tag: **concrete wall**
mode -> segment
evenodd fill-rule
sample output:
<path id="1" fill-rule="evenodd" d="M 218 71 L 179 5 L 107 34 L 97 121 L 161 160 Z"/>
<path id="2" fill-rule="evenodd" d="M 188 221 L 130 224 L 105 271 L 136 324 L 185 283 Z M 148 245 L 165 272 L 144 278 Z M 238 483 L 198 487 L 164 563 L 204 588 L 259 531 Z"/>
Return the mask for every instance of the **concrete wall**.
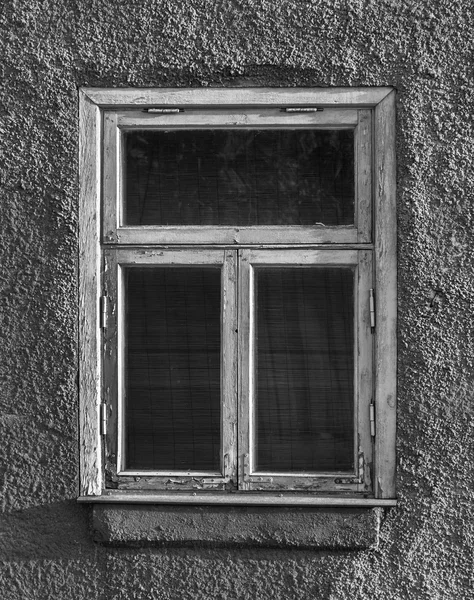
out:
<path id="1" fill-rule="evenodd" d="M 0 165 L 1 207 L 0 229 L 1 339 L 0 383 L 1 595 L 6 599 L 224 598 L 229 599 L 469 599 L 474 586 L 473 567 L 474 517 L 473 326 L 474 317 L 473 86 L 473 11 L 468 0 L 135 0 L 3 0 L 0 11 L 1 76 L 0 129 L 3 152 Z M 392 85 L 398 88 L 399 346 L 398 507 L 387 512 L 381 525 L 378 548 L 348 551 L 253 547 L 108 547 L 92 542 L 88 508 L 76 505 L 78 474 L 77 312 L 78 124 L 77 86 L 319 86 Z"/>

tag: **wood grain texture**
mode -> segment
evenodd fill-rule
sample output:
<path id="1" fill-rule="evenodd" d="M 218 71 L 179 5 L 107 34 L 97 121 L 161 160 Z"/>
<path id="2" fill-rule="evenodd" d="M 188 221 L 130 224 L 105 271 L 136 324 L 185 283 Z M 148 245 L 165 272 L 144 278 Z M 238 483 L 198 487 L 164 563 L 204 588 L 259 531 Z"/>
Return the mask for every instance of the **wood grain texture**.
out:
<path id="1" fill-rule="evenodd" d="M 372 238 L 372 131 L 372 111 L 368 110 L 360 110 L 358 126 L 356 130 L 355 150 L 356 194 L 356 222 L 358 242 L 366 243 L 371 242 Z"/>
<path id="2" fill-rule="evenodd" d="M 275 266 L 280 265 L 299 266 L 304 265 L 311 266 L 316 265 L 320 266 L 325 265 L 357 265 L 358 259 L 358 255 L 357 250 L 346 250 L 336 249 L 332 250 L 306 249 L 277 249 L 270 250 L 268 249 L 262 250 L 248 249 L 246 255 L 248 260 L 251 264 L 262 265 L 270 265 Z"/>
<path id="3" fill-rule="evenodd" d="M 111 242 L 117 242 L 117 229 L 119 222 L 119 216 L 121 196 L 120 191 L 120 132 L 117 126 L 117 115 L 113 112 L 106 112 L 103 117 L 103 123 L 104 127 L 103 136 L 103 162 L 104 166 L 103 175 L 103 226 L 102 239 Z"/>
<path id="4" fill-rule="evenodd" d="M 203 249 L 199 248 L 193 249 L 156 249 L 150 248 L 144 249 L 130 248 L 120 248 L 116 250 L 116 259 L 118 264 L 145 265 L 222 265 L 224 260 L 224 250 L 211 248 L 212 249 Z"/>
<path id="5" fill-rule="evenodd" d="M 98 304 L 100 283 L 99 279 L 100 267 L 99 228 L 100 202 L 99 194 L 100 186 L 100 119 L 99 109 L 81 92 L 79 98 L 79 160 L 80 180 L 79 255 L 79 340 L 80 356 L 79 360 L 80 428 L 80 495 L 85 496 L 95 496 L 101 493 L 101 456 L 98 411 L 100 394 L 99 325 Z"/>
<path id="6" fill-rule="evenodd" d="M 373 396 L 373 337 L 371 330 L 369 304 L 369 291 L 373 286 L 373 253 L 369 251 L 360 251 L 356 287 L 356 321 L 357 341 L 355 361 L 356 419 L 356 446 L 355 451 L 360 478 L 362 482 L 357 491 L 373 492 L 372 470 L 373 460 L 373 447 L 370 429 L 369 406 Z"/>
<path id="7" fill-rule="evenodd" d="M 248 254 L 249 250 L 239 250 L 238 285 L 239 292 L 238 301 L 238 395 L 239 399 L 238 410 L 238 440 L 239 490 L 249 490 L 249 485 L 252 427 L 251 402 L 254 391 L 253 364 L 254 360 L 253 329 L 253 306 L 252 302 L 253 292 L 253 279 Z"/>
<path id="8" fill-rule="evenodd" d="M 113 113 L 120 128 L 128 129 L 145 129 L 174 128 L 199 129 L 232 128 L 254 128 L 258 129 L 273 128 L 304 128 L 313 127 L 333 129 L 352 128 L 358 124 L 358 111 L 351 109 L 334 109 L 330 108 L 313 113 L 283 113 L 279 108 L 230 110 L 222 109 L 217 110 L 211 107 L 211 109 L 187 109 L 182 112 L 174 114 L 157 114 L 135 111 L 124 111 Z"/>
<path id="9" fill-rule="evenodd" d="M 104 450 L 105 462 L 105 486 L 109 485 L 111 480 L 115 479 L 117 471 L 124 458 L 123 453 L 124 444 L 121 433 L 122 429 L 119 423 L 122 417 L 123 383 L 122 371 L 119 365 L 123 364 L 123 329 L 121 317 L 123 312 L 123 302 L 119 292 L 121 274 L 117 264 L 115 252 L 108 249 L 104 252 L 104 267 L 103 284 L 106 295 L 107 313 L 106 325 L 103 331 L 103 366 L 102 383 L 103 387 L 102 400 L 106 405 L 107 417 L 107 432 L 105 436 L 105 446 Z"/>
<path id="10" fill-rule="evenodd" d="M 209 106 L 237 106 L 241 105 L 250 106 L 329 106 L 367 108 L 375 106 L 385 98 L 391 91 L 389 87 L 367 88 L 342 88 L 196 88 L 192 89 L 186 88 L 179 89 L 165 88 L 120 88 L 114 89 L 92 88 L 84 88 L 83 92 L 94 102 L 104 108 L 116 107 L 151 106 L 182 106 L 186 105 L 198 107 Z"/>
<path id="11" fill-rule="evenodd" d="M 237 302 L 238 295 L 237 284 L 237 251 L 226 250 L 224 254 L 224 261 L 222 275 L 222 325 L 221 344 L 222 348 L 221 361 L 221 405 L 222 423 L 221 427 L 222 471 L 226 482 L 231 481 L 237 486 L 237 448 L 238 444 L 237 435 L 238 428 L 237 419 L 237 374 L 238 370 L 237 357 L 238 344 Z"/>
<path id="12" fill-rule="evenodd" d="M 314 226 L 256 226 L 250 227 L 202 226 L 158 226 L 120 227 L 117 232 L 117 243 L 125 245 L 172 245 L 199 244 L 203 245 L 234 244 L 317 244 L 344 243 L 348 244 L 357 242 L 357 230 L 352 226 L 339 226 L 329 227 L 318 224 Z"/>
<path id="13" fill-rule="evenodd" d="M 205 505 L 233 505 L 292 506 L 319 506 L 388 507 L 397 505 L 397 501 L 393 499 L 379 499 L 344 495 L 332 496 L 310 495 L 286 493 L 231 493 L 215 494 L 203 492 L 181 493 L 151 493 L 109 492 L 98 498 L 84 497 L 78 497 L 78 503 L 97 502 L 114 504 L 118 503 L 137 504 L 182 504 Z"/>
<path id="14" fill-rule="evenodd" d="M 397 345 L 396 332 L 397 289 L 396 242 L 396 169 L 395 146 L 395 92 L 391 92 L 375 109 L 375 219 L 376 303 L 375 386 L 376 410 L 376 463 L 375 468 L 376 486 L 375 491 L 378 498 L 395 498 L 395 462 L 396 406 Z"/>

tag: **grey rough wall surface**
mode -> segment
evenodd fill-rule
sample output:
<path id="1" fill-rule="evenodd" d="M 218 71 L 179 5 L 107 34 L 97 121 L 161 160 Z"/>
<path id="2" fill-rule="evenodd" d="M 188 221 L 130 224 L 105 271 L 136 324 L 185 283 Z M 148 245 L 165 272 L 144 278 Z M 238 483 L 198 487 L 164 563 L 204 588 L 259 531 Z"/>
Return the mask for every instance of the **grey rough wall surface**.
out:
<path id="1" fill-rule="evenodd" d="M 474 531 L 473 320 L 474 177 L 472 168 L 474 88 L 473 83 L 474 17 L 471 3 L 465 0 L 244 0 L 145 0 L 126 2 L 103 0 L 3 0 L 0 10 L 1 79 L 0 122 L 1 255 L 0 470 L 0 588 L 4 599 L 208 599 L 469 599 L 474 588 Z M 397 117 L 399 252 L 399 348 L 398 507 L 388 512 L 381 526 L 379 548 L 350 552 L 252 548 L 109 548 L 91 542 L 88 508 L 76 505 L 78 471 L 77 406 L 77 276 L 78 160 L 77 85 L 97 86 L 317 86 L 394 85 L 398 88 Z"/>

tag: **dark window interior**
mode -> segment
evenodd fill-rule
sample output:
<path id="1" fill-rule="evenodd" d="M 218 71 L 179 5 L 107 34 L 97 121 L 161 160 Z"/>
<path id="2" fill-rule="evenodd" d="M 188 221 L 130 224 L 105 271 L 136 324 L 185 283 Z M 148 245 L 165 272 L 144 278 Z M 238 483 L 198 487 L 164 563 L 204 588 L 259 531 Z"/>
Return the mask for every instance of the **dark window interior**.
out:
<path id="1" fill-rule="evenodd" d="M 126 417 L 126 465 L 127 469 L 219 471 L 220 467 L 220 421 L 221 273 L 219 268 L 200 267 L 131 267 L 126 269 L 125 282 L 126 322 Z"/>
<path id="2" fill-rule="evenodd" d="M 354 447 L 353 403 L 354 373 L 353 269 L 348 268 L 257 268 L 255 272 L 257 295 L 257 312 L 256 333 L 257 337 L 256 420 L 257 471 L 291 472 L 349 470 L 353 469 Z"/>
<path id="3" fill-rule="evenodd" d="M 246 226 L 269 225 L 350 225 L 354 223 L 354 130 L 274 129 L 261 130 L 255 129 L 214 129 L 216 130 L 129 131 L 124 133 L 124 154 L 126 158 L 123 225 L 233 225 Z"/>

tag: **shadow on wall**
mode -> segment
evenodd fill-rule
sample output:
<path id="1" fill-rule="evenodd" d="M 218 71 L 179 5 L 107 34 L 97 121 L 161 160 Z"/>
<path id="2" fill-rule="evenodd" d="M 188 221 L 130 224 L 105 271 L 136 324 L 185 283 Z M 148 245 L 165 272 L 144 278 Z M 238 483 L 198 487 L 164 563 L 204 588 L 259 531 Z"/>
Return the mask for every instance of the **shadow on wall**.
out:
<path id="1" fill-rule="evenodd" d="M 92 541 L 89 525 L 89 512 L 85 507 L 77 505 L 76 500 L 67 500 L 3 515 L 0 518 L 0 560 L 74 559 L 84 551 L 95 551 L 95 546 Z"/>

